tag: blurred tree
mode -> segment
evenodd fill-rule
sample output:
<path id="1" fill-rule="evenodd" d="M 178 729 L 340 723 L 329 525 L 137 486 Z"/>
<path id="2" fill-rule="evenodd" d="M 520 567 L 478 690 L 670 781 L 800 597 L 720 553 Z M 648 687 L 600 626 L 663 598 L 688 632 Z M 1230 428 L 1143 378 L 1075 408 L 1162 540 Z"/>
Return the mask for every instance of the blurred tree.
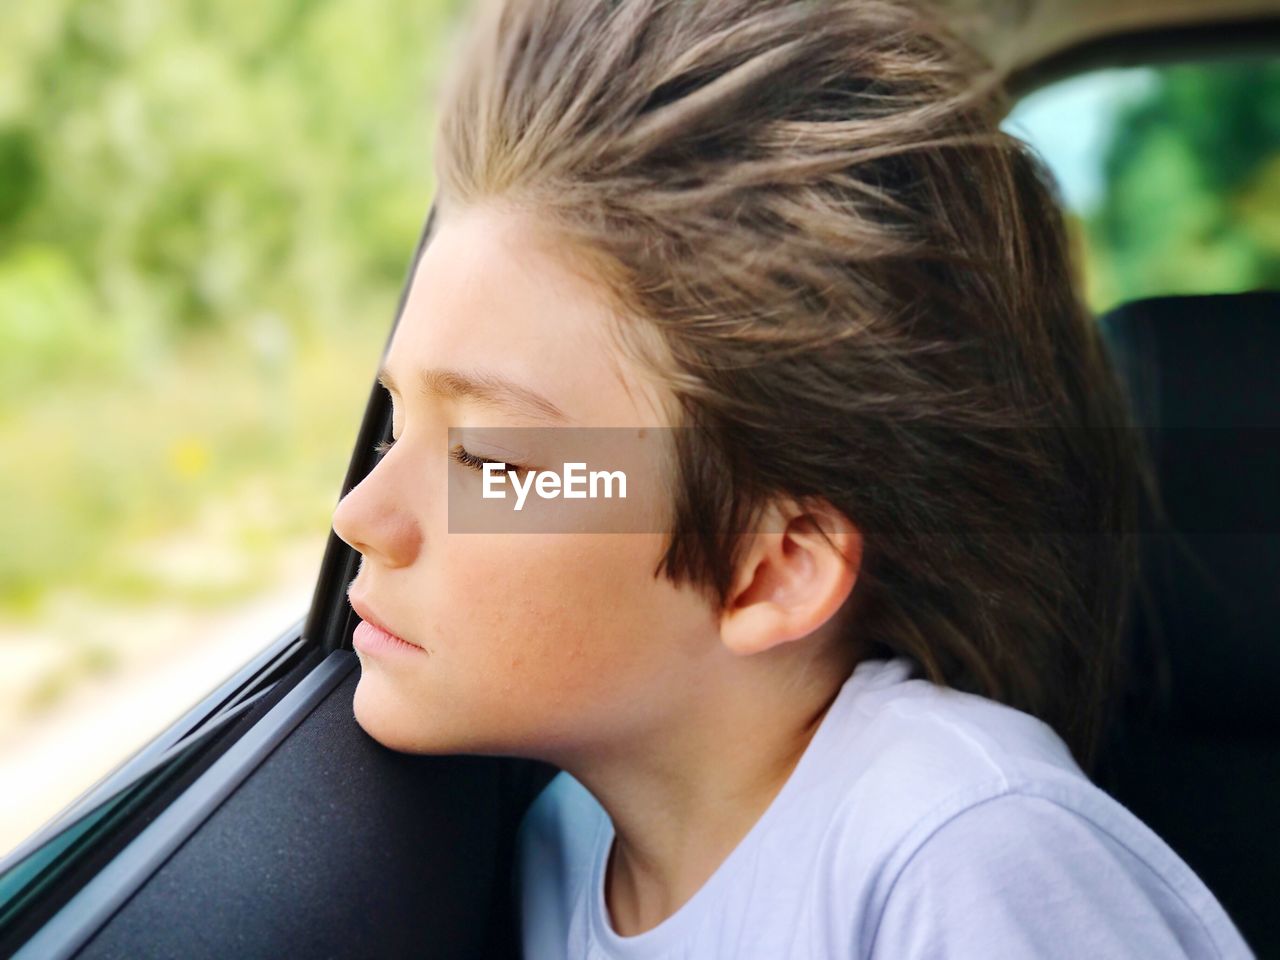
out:
<path id="1" fill-rule="evenodd" d="M 364 318 L 382 325 L 430 198 L 429 85 L 437 59 L 431 53 L 457 0 L 304 0 L 248 5 L 232 0 L 180 0 L 162 5 L 134 0 L 50 0 L 0 6 L 0 267 L 9 266 L 10 300 L 32 285 L 12 275 L 36 247 L 59 259 L 88 291 L 95 324 L 163 344 L 192 331 L 236 328 L 269 311 L 281 315 L 303 338 Z"/>
<path id="2" fill-rule="evenodd" d="M 1086 221 L 1091 269 L 1099 307 L 1154 294 L 1231 291 L 1280 286 L 1280 77 L 1280 62 L 1260 58 L 1163 67 L 1155 72 L 1158 79 L 1148 94 L 1119 110 L 1103 163 L 1106 194 L 1096 213 Z"/>
<path id="3" fill-rule="evenodd" d="M 15 125 L 0 130 L 0 239 L 6 234 L 12 234 L 14 225 L 19 221 L 27 208 L 35 202 L 39 194 L 40 171 L 34 134 L 29 128 Z"/>
<path id="4" fill-rule="evenodd" d="M 273 499 L 261 518 L 234 513 L 248 534 L 323 536 L 374 368 L 433 189 L 430 109 L 460 0 L 288 0 L 251 4 L 236 0 L 43 0 L 39 3 L 0 3 L 0 503 L 0 540 L 16 548 L 0 552 L 0 614 L 31 614 L 48 591 L 75 586 L 110 598 L 171 596 L 166 578 L 129 568 L 120 559 L 134 543 L 182 527 L 240 490 L 263 488 Z M 240 561 L 249 585 L 267 551 L 257 542 Z"/>

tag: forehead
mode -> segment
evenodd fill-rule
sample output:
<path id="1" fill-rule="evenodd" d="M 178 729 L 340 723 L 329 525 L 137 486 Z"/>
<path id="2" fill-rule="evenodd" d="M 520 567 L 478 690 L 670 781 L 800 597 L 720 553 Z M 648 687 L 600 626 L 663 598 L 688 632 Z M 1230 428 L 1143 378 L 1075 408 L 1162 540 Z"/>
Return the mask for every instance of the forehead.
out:
<path id="1" fill-rule="evenodd" d="M 438 219 L 432 238 L 420 258 L 406 304 L 385 362 L 400 383 L 410 383 L 422 368 L 490 371 L 544 394 L 578 424 L 603 426 L 664 425 L 660 412 L 663 393 L 649 372 L 620 351 L 610 334 L 610 326 L 619 322 L 600 287 L 571 267 L 554 240 L 525 214 L 489 207 L 453 209 L 447 217 Z"/>

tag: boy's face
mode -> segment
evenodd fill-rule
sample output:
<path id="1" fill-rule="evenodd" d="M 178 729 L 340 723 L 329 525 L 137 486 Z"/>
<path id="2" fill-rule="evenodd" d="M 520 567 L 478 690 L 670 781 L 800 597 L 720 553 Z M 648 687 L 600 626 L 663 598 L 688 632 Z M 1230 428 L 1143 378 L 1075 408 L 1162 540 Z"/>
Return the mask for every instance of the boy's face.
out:
<path id="1" fill-rule="evenodd" d="M 449 532 L 448 488 L 475 490 L 481 475 L 448 455 L 459 438 L 473 455 L 502 459 L 502 451 L 483 449 L 483 432 L 470 444 L 465 429 L 519 427 L 664 427 L 669 396 L 621 353 L 605 333 L 612 316 L 596 288 L 558 262 L 555 247 L 517 214 L 485 207 L 462 210 L 441 221 L 423 255 L 385 363 L 393 389 L 395 445 L 338 506 L 333 517 L 334 531 L 364 557 L 350 592 L 353 601 L 414 647 L 356 642 L 363 672 L 353 701 L 357 720 L 374 738 L 395 749 L 427 753 L 465 752 L 533 756 L 553 761 L 654 733 L 681 703 L 695 704 L 700 681 L 724 651 L 718 648 L 717 619 L 703 595 L 654 574 L 668 541 L 661 533 L 581 532 Z M 566 419 L 548 419 L 535 408 L 421 390 L 418 372 L 428 369 L 502 378 L 551 402 Z"/>

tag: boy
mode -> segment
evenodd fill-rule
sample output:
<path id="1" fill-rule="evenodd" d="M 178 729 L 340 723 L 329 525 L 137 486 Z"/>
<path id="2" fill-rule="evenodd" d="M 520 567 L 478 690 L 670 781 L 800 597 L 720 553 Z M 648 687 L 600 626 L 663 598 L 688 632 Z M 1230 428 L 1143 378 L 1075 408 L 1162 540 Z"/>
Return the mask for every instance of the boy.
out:
<path id="1" fill-rule="evenodd" d="M 1249 950 L 1213 896 L 1164 843 L 1086 778 L 1103 722 L 1135 560 L 1131 529 L 1142 475 L 1115 380 L 1075 287 L 1049 180 L 1030 151 L 997 129 L 1001 103 L 986 66 L 921 8 L 883 0 L 493 0 L 484 4 L 444 96 L 437 140 L 438 210 L 382 375 L 395 403 L 394 446 L 335 512 L 334 529 L 365 558 L 351 593 L 363 671 L 354 707 L 364 729 L 396 750 L 528 756 L 562 768 L 522 823 L 518 870 L 526 957 L 1240 957 Z M 623 528 L 614 514 L 536 499 L 508 524 L 468 533 L 493 463 L 514 480 L 564 460 L 559 439 L 580 428 L 633 432 L 639 514 L 663 519 L 651 529 Z"/>

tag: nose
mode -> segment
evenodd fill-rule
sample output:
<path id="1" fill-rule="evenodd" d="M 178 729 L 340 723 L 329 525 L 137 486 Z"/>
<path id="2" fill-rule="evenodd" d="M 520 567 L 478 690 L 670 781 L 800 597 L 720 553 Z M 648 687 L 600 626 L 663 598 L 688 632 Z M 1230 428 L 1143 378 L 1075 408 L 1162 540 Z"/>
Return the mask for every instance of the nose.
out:
<path id="1" fill-rule="evenodd" d="M 422 545 L 422 531 L 413 513 L 413 505 L 403 491 L 397 490 L 387 469 L 388 461 L 384 459 L 340 500 L 332 516 L 332 527 L 337 536 L 364 556 L 367 561 L 376 561 L 388 567 L 403 567 L 413 563 Z"/>

